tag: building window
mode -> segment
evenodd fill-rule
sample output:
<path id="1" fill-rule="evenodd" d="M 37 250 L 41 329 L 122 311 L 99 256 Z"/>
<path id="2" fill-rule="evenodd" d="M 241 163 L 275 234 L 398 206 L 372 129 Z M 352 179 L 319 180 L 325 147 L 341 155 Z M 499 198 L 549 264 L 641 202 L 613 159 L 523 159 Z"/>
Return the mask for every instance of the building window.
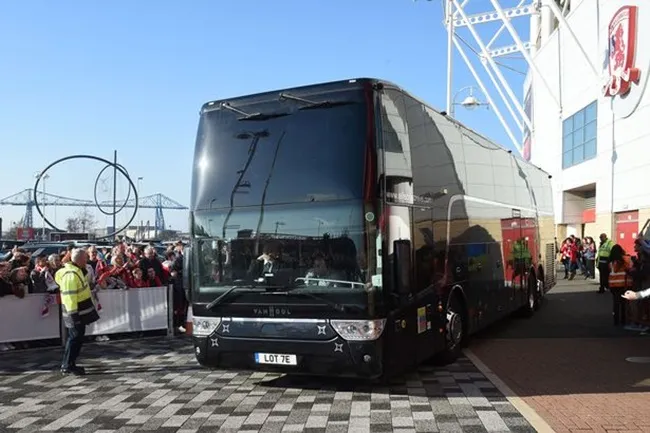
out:
<path id="1" fill-rule="evenodd" d="M 564 120 L 563 125 L 563 168 L 565 169 L 578 164 L 595 157 L 597 152 L 597 100 L 590 104 L 570 117 Z"/>

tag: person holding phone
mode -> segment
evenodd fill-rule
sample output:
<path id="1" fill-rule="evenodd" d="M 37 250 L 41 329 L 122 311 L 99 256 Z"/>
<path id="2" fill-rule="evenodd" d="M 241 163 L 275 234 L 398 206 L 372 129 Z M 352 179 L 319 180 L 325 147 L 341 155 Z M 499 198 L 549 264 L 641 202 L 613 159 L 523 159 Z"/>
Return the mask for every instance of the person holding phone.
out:
<path id="1" fill-rule="evenodd" d="M 650 288 L 648 288 L 637 292 L 630 290 L 627 291 L 621 296 L 625 299 L 631 301 L 640 300 L 650 298 Z"/>

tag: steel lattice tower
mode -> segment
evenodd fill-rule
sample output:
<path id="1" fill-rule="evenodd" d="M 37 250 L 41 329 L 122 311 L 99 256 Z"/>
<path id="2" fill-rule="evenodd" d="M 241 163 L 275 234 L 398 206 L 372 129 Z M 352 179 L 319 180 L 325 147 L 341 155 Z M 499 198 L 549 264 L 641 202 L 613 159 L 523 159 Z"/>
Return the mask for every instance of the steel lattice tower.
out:
<path id="1" fill-rule="evenodd" d="M 593 64 L 565 18 L 575 0 L 455 0 L 440 0 L 444 8 L 444 18 L 443 23 L 447 32 L 447 89 L 446 108 L 448 113 L 452 113 L 453 95 L 454 48 L 456 50 L 480 88 L 518 153 L 523 154 L 522 142 L 525 131 L 534 136 L 534 125 L 530 116 L 526 111 L 522 100 L 512 88 L 511 83 L 505 78 L 503 65 L 499 58 L 504 57 L 521 56 L 527 68 L 525 86 L 530 86 L 533 80 L 542 85 L 549 93 L 557 106 L 559 119 L 563 113 L 559 97 L 541 73 L 534 60 L 536 51 L 553 32 L 557 28 L 567 32 L 573 40 L 582 54 L 589 63 L 594 74 L 598 76 L 597 68 Z M 477 54 L 485 74 L 479 74 L 467 51 L 469 45 L 459 33 L 460 29 L 466 29 L 474 47 L 469 49 Z M 504 33 L 510 36 L 512 43 L 498 46 L 494 43 Z M 487 38 L 485 27 L 499 25 L 498 30 Z M 512 23 L 523 18 L 529 20 L 529 25 L 516 25 Z M 516 27 L 528 29 L 527 35 Z M 504 116 L 502 108 L 507 109 L 508 117 Z M 486 85 L 486 77 L 491 84 L 490 88 Z M 517 128 L 513 132 L 513 125 Z"/>

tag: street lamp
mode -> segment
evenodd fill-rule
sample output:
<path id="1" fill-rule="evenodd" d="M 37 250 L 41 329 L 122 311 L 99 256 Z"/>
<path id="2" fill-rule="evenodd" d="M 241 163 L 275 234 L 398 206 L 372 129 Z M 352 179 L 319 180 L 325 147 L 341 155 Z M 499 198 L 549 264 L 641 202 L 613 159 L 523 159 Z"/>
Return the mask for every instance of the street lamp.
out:
<path id="1" fill-rule="evenodd" d="M 324 225 L 326 225 L 326 221 L 325 221 L 322 219 L 317 217 L 315 218 L 314 218 L 317 222 L 318 223 L 317 236 L 320 236 L 321 227 Z"/>
<path id="2" fill-rule="evenodd" d="M 49 174 L 45 174 L 43 177 L 41 172 L 36 172 L 35 174 L 35 178 L 37 179 L 41 178 L 42 179 L 43 187 L 42 189 L 43 199 L 42 201 L 43 213 L 45 213 L 46 201 L 46 180 L 50 178 Z M 41 236 L 42 240 L 45 240 L 45 219 L 43 216 L 42 223 L 42 231 Z"/>
<path id="3" fill-rule="evenodd" d="M 450 113 L 451 117 L 455 117 L 455 106 L 459 105 L 469 110 L 474 110 L 481 106 L 485 106 L 489 108 L 489 103 L 481 101 L 473 95 L 476 89 L 472 86 L 467 86 L 460 89 L 454 96 L 453 101 L 450 108 Z M 456 102 L 459 95 L 467 90 L 469 93 L 460 103 Z"/>
<path id="4" fill-rule="evenodd" d="M 136 215 L 136 219 L 138 226 L 137 227 L 136 233 L 137 233 L 136 237 L 141 236 L 142 226 L 142 222 L 140 219 L 140 208 L 138 205 L 138 214 Z M 137 190 L 138 200 L 140 196 L 141 198 L 141 182 L 143 181 L 143 177 L 138 177 L 137 180 Z"/>

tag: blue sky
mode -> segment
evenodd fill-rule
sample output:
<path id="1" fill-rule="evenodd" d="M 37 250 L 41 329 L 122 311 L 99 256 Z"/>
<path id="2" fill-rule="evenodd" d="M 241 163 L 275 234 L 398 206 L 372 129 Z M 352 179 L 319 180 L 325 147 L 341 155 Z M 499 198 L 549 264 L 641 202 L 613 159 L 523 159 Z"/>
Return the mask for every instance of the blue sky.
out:
<path id="1" fill-rule="evenodd" d="M 442 25 L 441 0 L 341 0 L 315 1 L 295 0 L 179 1 L 135 2 L 120 0 L 109 2 L 26 0 L 0 3 L 0 95 L 4 103 L 0 104 L 0 199 L 34 186 L 34 175 L 56 159 L 73 154 L 90 154 L 111 159 L 114 148 L 133 179 L 142 177 L 141 195 L 161 193 L 187 206 L 189 199 L 191 164 L 199 107 L 208 100 L 310 83 L 355 77 L 370 76 L 392 80 L 437 108 L 445 109 L 446 33 Z M 93 198 L 93 184 L 102 164 L 71 162 L 53 169 L 46 184 L 47 193 L 88 200 Z M 510 142 L 492 110 L 457 110 L 458 119 L 507 147 Z M 455 54 L 454 89 L 476 84 L 459 56 Z M 178 230 L 187 228 L 187 212 L 165 211 L 166 224 Z M 5 229 L 24 214 L 24 207 L 0 206 Z M 76 208 L 48 207 L 45 214 L 63 227 L 64 221 Z M 101 185 L 112 180 L 108 174 L 100 179 L 99 200 L 110 199 L 110 191 Z M 516 94 L 521 95 L 521 76 L 507 75 Z M 154 221 L 154 210 L 141 211 L 137 219 Z M 487 0 L 474 0 L 479 10 L 486 10 Z M 94 213 L 102 226 L 110 222 L 98 212 Z M 120 180 L 119 195 L 126 195 L 126 184 Z M 118 218 L 118 225 L 128 219 L 126 210 Z M 35 226 L 41 227 L 41 218 L 35 215 Z M 523 61 L 516 63 L 523 71 Z"/>

